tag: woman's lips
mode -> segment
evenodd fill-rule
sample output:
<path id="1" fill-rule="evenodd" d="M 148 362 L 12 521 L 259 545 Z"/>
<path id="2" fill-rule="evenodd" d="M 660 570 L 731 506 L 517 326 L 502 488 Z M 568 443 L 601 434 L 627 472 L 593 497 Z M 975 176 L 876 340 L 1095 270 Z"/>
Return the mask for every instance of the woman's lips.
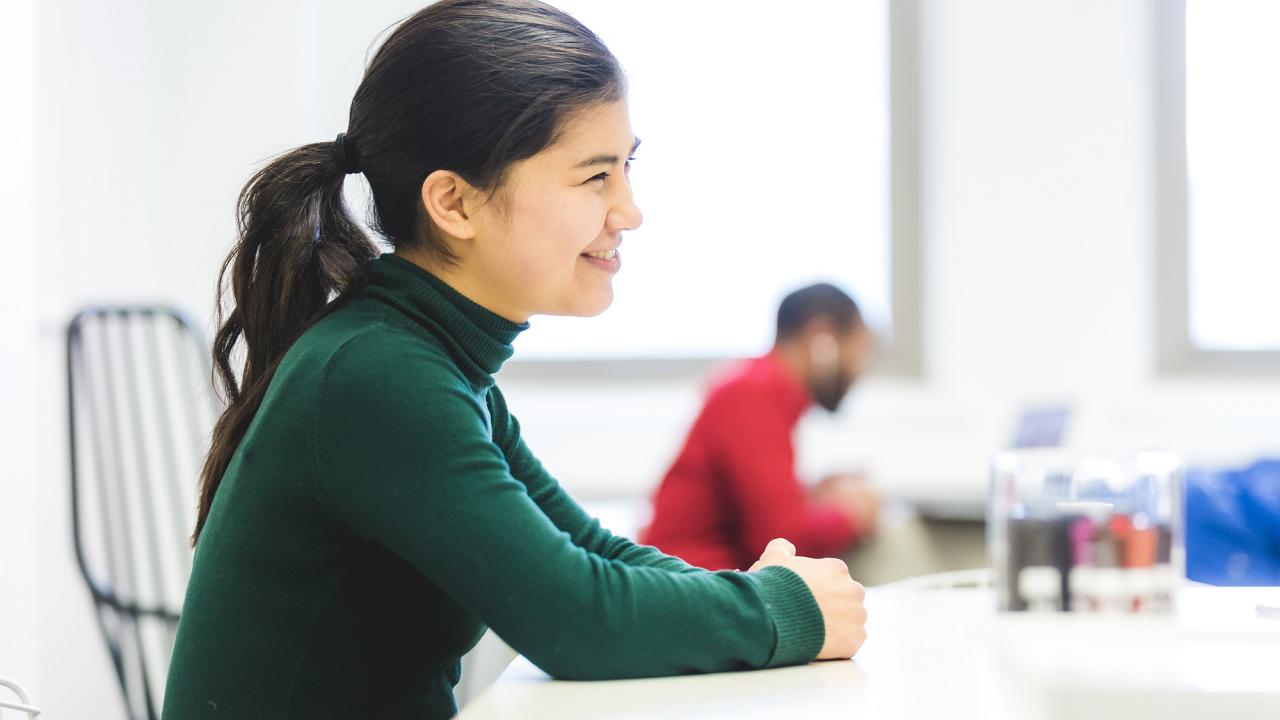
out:
<path id="1" fill-rule="evenodd" d="M 615 248 L 609 257 L 605 258 L 598 257 L 584 253 L 580 255 L 580 259 L 584 260 L 594 267 L 606 272 L 615 273 L 619 271 L 621 266 L 621 259 L 620 252 Z"/>

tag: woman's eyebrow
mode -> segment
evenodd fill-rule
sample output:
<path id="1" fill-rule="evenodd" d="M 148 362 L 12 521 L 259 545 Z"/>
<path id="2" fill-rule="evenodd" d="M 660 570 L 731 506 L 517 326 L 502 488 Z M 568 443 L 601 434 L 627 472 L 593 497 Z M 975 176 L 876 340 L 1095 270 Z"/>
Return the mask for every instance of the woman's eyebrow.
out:
<path id="1" fill-rule="evenodd" d="M 588 167 L 598 165 L 614 165 L 618 163 L 620 159 L 618 155 L 602 154 L 597 154 L 582 161 L 574 166 L 575 169 Z M 634 140 L 630 153 L 634 153 L 641 143 L 641 141 L 637 136 Z"/>

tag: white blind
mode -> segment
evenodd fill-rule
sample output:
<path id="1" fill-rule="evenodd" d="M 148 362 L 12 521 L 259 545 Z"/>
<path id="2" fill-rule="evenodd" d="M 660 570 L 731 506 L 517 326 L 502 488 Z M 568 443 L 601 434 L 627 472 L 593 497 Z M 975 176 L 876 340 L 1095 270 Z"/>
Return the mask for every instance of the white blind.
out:
<path id="1" fill-rule="evenodd" d="M 759 352 L 771 343 L 777 302 L 791 289 L 824 279 L 851 291 L 871 321 L 887 332 L 891 326 L 888 218 L 888 14 L 884 0 L 845 2 L 798 0 L 784 4 L 734 0 L 553 0 L 601 36 L 625 67 L 629 77 L 632 127 L 643 142 L 631 171 L 634 190 L 645 219 L 641 228 L 623 236 L 623 269 L 614 279 L 615 301 L 605 314 L 591 319 L 537 316 L 516 345 L 516 358 L 614 359 L 623 358 L 733 356 Z"/>
<path id="2" fill-rule="evenodd" d="M 1280 281 L 1280 143 L 1280 42 L 1280 4 L 1272 0 L 1190 0 L 1187 5 L 1186 32 L 1186 103 L 1189 194 L 1189 318 L 1191 341 L 1204 350 L 1249 350 L 1280 349 Z"/>

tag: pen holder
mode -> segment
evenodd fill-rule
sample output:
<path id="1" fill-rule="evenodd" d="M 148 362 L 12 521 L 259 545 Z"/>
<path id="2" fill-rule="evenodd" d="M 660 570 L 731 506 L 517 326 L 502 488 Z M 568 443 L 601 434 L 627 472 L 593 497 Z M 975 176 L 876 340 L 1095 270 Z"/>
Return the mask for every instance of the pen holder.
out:
<path id="1" fill-rule="evenodd" d="M 1172 594 L 1185 576 L 1181 474 L 1178 457 L 1166 452 L 1111 453 L 1084 453 L 1053 449 L 1030 449 L 1000 453 L 994 457 L 988 509 L 988 550 L 1000 611 L 1167 612 L 1172 608 Z"/>

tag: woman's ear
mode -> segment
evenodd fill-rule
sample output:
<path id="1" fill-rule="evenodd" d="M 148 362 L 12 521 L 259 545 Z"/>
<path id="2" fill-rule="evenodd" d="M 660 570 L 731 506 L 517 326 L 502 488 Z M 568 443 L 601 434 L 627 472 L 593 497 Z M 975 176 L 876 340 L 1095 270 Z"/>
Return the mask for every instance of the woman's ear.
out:
<path id="1" fill-rule="evenodd" d="M 472 240 L 477 235 L 473 214 L 477 206 L 478 193 L 474 187 L 455 172 L 446 170 L 436 170 L 429 174 L 421 186 L 421 200 L 433 226 L 449 237 L 465 240 Z"/>

